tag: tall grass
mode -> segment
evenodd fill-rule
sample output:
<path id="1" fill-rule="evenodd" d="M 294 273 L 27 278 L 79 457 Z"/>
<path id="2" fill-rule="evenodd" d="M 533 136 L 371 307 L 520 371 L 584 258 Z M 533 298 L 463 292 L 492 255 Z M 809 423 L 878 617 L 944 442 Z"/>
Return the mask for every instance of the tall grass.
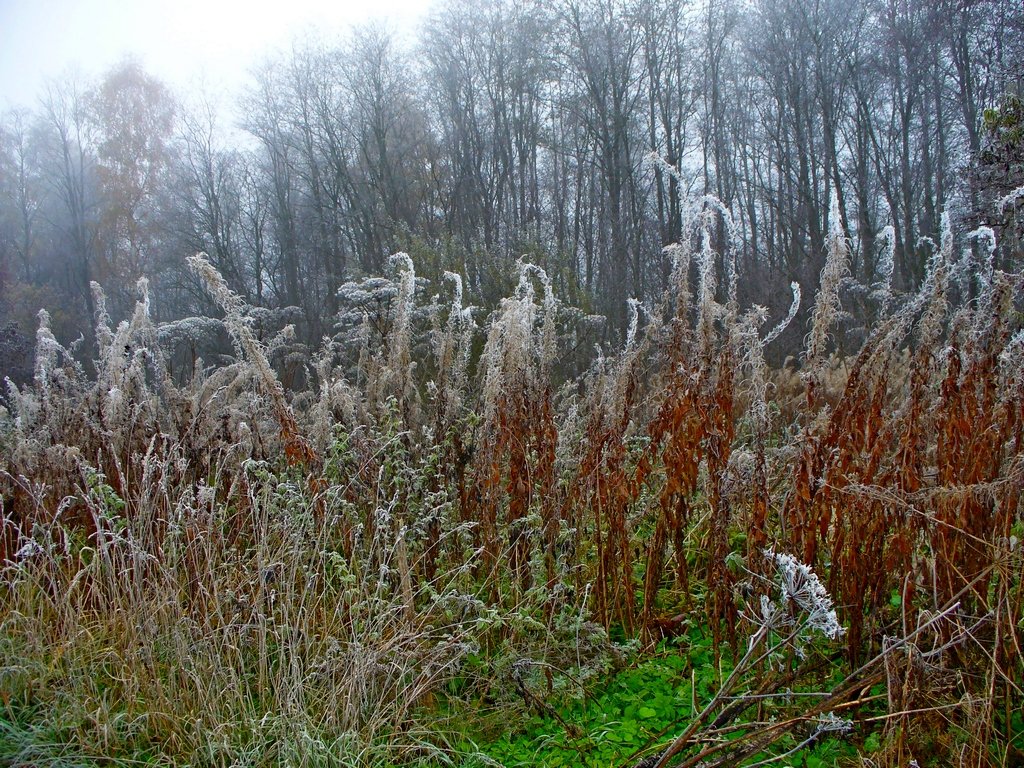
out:
<path id="1" fill-rule="evenodd" d="M 171 764 L 398 764 L 457 761 L 466 712 L 546 707 L 560 691 L 582 687 L 616 657 L 610 636 L 649 646 L 689 625 L 710 626 L 717 650 L 764 677 L 762 695 L 790 684 L 803 665 L 772 675 L 747 640 L 769 643 L 750 610 L 771 593 L 787 551 L 823 577 L 842 623 L 849 676 L 827 701 L 848 708 L 862 684 L 885 681 L 889 705 L 881 764 L 901 765 L 930 751 L 962 766 L 998 764 L 1010 751 L 1019 721 L 1024 401 L 1019 276 L 995 273 L 983 247 L 963 250 L 950 220 L 920 290 L 907 297 L 876 289 L 877 321 L 860 351 L 837 367 L 833 338 L 840 331 L 848 252 L 835 209 L 828 253 L 811 312 L 800 378 L 767 367 L 764 350 L 798 314 L 800 289 L 786 318 L 739 306 L 729 211 L 709 198 L 697 206 L 673 257 L 672 289 L 658 306 L 631 305 L 630 331 L 621 350 L 604 349 L 581 380 L 558 382 L 558 356 L 575 337 L 579 315 L 559 302 L 543 269 L 521 262 L 515 291 L 492 312 L 480 334 L 457 275 L 448 274 L 428 301 L 408 255 L 392 259 L 393 277 L 374 281 L 376 317 L 365 306 L 355 346 L 329 339 L 305 367 L 306 392 L 287 391 L 271 362 L 288 331 L 263 342 L 252 329 L 249 310 L 201 255 L 190 262 L 221 309 L 237 355 L 221 366 L 197 365 L 188 381 L 170 375 L 164 331 L 150 320 L 145 283 L 134 315 L 113 329 L 98 287 L 95 374 L 56 341 L 41 315 L 33 383 L 10 389 L 3 424 L 1 645 L 2 753 L 17 763 L 82 762 L 112 756 Z M 697 732 L 749 711 L 720 697 L 707 705 L 706 718 L 665 743 L 659 761 L 699 759 Z M 749 748 L 763 748 L 783 731 L 752 729 Z M 747 755 L 737 746 L 715 758 L 726 762 Z M 826 728 L 826 706 L 805 715 Z"/>

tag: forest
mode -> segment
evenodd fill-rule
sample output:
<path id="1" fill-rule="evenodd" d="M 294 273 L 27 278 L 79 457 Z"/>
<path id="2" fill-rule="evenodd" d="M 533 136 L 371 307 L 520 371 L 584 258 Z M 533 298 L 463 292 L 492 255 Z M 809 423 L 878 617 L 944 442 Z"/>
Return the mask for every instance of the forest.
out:
<path id="1" fill-rule="evenodd" d="M 1024 246 L 1024 8 L 1010 0 L 497 0 L 442 0 L 409 39 L 376 24 L 336 41 L 307 36 L 253 64 L 249 84 L 229 102 L 200 91 L 179 95 L 131 59 L 92 80 L 73 75 L 48 83 L 35 106 L 0 116 L 0 711 L 0 765 L 576 766 L 1012 766 L 1024 763 Z"/>

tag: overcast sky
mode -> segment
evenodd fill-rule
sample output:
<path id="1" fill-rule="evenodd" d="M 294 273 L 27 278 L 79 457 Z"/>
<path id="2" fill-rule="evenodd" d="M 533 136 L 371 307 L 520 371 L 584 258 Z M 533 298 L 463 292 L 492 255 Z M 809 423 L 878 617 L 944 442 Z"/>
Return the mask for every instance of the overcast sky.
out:
<path id="1" fill-rule="evenodd" d="M 245 80 L 248 69 L 270 50 L 287 47 L 298 35 L 314 34 L 328 39 L 345 31 L 351 24 L 381 19 L 400 32 L 411 33 L 429 6 L 429 0 L 0 0 L 0 108 L 34 106 L 47 78 L 58 78 L 75 68 L 86 78 L 97 77 L 128 55 L 136 57 L 147 71 L 164 81 L 180 94 L 202 83 L 212 95 L 235 95 Z"/>

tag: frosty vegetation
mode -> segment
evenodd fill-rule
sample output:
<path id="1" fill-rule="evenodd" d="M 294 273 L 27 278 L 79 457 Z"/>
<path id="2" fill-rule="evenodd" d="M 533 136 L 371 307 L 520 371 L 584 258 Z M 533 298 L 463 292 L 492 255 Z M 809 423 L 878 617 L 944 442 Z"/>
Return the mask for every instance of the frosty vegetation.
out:
<path id="1" fill-rule="evenodd" d="M 524 258 L 514 266 L 511 292 L 488 315 L 466 306 L 462 276 L 424 281 L 407 253 L 391 257 L 387 275 L 341 286 L 336 335 L 306 356 L 232 290 L 205 254 L 188 260 L 222 317 L 153 322 L 148 285 L 140 281 L 132 315 L 112 327 L 103 292 L 95 286 L 97 358 L 60 344 L 40 312 L 33 381 L 9 387 L 2 419 L 2 579 L 0 676 L 7 715 L 0 743 L 21 764 L 147 754 L 163 764 L 456 764 L 477 758 L 466 724 L 532 711 L 553 714 L 633 654 L 686 648 L 687 627 L 704 627 L 727 671 L 686 720 L 621 760 L 649 765 L 737 765 L 882 723 L 882 748 L 871 759 L 893 767 L 932 753 L 955 765 L 990 765 L 1011 748 L 1014 730 L 1007 719 L 1024 672 L 1016 649 L 1021 615 L 1021 500 L 1024 495 L 1024 373 L 1020 276 L 995 270 L 989 232 L 957 239 L 960 223 L 950 214 L 919 291 L 898 294 L 887 283 L 851 286 L 845 232 L 833 223 L 799 376 L 765 363 L 765 348 L 796 315 L 802 297 L 796 284 L 788 313 L 740 305 L 735 238 L 728 208 L 703 197 L 673 248 L 669 287 L 656 303 L 630 302 L 628 330 L 618 352 L 607 347 L 576 376 L 565 362 L 594 322 L 559 299 L 548 271 Z M 859 351 L 839 362 L 834 351 L 845 296 L 868 297 L 876 319 Z M 226 331 L 235 354 L 213 364 L 194 356 L 182 371 L 180 349 Z M 858 714 L 870 690 L 886 705 L 881 714 Z"/>
<path id="2" fill-rule="evenodd" d="M 408 46 L 379 26 L 300 43 L 256 66 L 235 126 L 199 93 L 181 101 L 136 62 L 122 62 L 93 83 L 70 77 L 49 84 L 35 108 L 0 115 L 0 765 L 368 766 L 615 765 L 619 768 L 820 765 L 841 752 L 860 768 L 1013 767 L 1024 753 L 1024 520 L 1024 6 L 1011 0 L 544 0 L 440 0 Z"/>

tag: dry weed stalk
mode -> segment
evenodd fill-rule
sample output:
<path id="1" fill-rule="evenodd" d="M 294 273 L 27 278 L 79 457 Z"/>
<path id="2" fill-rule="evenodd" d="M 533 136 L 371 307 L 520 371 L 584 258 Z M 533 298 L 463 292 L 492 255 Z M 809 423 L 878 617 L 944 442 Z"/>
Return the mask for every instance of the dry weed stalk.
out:
<path id="1" fill-rule="evenodd" d="M 512 590 L 521 595 L 532 585 L 531 550 L 535 537 L 540 536 L 547 580 L 553 583 L 556 538 L 559 530 L 559 506 L 554 497 L 555 450 L 558 442 L 552 400 L 551 371 L 556 351 L 556 305 L 549 278 L 542 268 L 520 261 L 518 283 L 514 296 L 503 300 L 492 317 L 480 363 L 482 369 L 481 420 L 476 439 L 477 449 L 474 471 L 475 490 L 464 513 L 479 522 L 485 572 L 492 600 L 497 601 L 500 594 L 502 554 L 507 548 Z M 540 281 L 544 298 L 537 304 L 533 279 Z M 507 546 L 500 542 L 501 531 L 507 533 Z"/>
<path id="2" fill-rule="evenodd" d="M 286 397 L 281 383 L 266 357 L 263 349 L 243 316 L 244 303 L 240 297 L 229 289 L 220 274 L 209 262 L 205 254 L 200 253 L 188 258 L 189 266 L 204 282 L 209 293 L 225 313 L 225 323 L 240 353 L 244 355 L 254 369 L 263 392 L 271 401 L 279 426 L 285 454 L 289 461 L 298 464 L 313 464 L 319 459 L 301 431 Z"/>

